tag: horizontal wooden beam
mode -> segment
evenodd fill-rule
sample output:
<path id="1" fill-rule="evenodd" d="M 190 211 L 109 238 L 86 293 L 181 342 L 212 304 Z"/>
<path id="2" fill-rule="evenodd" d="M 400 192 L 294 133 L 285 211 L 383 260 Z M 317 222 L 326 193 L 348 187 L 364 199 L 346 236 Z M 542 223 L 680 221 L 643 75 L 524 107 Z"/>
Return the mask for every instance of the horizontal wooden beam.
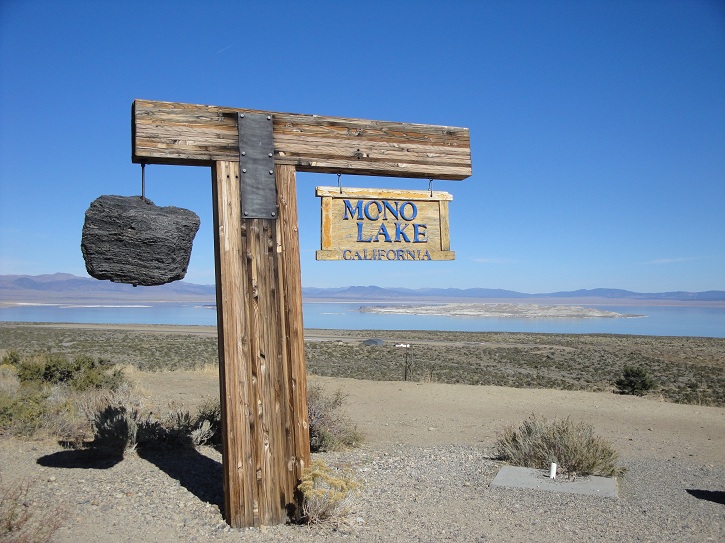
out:
<path id="1" fill-rule="evenodd" d="M 238 161 L 237 113 L 266 113 L 274 116 L 275 165 L 293 165 L 297 171 L 436 179 L 461 180 L 471 176 L 470 134 L 467 128 L 379 121 L 260 111 L 256 110 L 142 100 L 135 100 L 132 109 L 132 159 L 133 163 L 192 165 L 210 166 L 216 161 Z"/>

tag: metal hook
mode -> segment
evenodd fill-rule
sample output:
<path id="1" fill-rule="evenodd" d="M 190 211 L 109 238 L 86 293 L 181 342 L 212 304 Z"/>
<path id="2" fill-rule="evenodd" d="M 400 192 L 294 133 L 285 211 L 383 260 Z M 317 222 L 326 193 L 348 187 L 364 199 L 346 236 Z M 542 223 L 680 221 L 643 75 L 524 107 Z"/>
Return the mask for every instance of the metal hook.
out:
<path id="1" fill-rule="evenodd" d="M 340 194 L 342 194 L 341 177 L 342 174 L 341 173 L 337 173 L 338 181 L 338 186 Z"/>
<path id="2" fill-rule="evenodd" d="M 432 187 L 433 179 L 429 179 L 429 184 L 428 188 L 430 195 L 431 198 L 433 195 Z"/>

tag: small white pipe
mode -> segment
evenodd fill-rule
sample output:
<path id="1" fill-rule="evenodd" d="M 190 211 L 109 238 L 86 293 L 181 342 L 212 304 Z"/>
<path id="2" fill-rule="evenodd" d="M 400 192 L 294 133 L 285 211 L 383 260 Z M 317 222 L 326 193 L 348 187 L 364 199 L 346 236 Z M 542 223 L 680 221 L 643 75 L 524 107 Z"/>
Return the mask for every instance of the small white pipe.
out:
<path id="1" fill-rule="evenodd" d="M 550 478 L 555 480 L 556 476 L 557 465 L 556 463 L 552 463 L 550 469 Z"/>

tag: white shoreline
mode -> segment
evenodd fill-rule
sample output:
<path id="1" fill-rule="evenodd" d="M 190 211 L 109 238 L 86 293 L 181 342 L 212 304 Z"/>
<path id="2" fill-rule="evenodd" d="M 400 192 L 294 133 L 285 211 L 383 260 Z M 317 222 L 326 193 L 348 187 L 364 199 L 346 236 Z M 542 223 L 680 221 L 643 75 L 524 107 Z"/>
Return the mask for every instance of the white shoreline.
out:
<path id="1" fill-rule="evenodd" d="M 389 305 L 360 307 L 360 312 L 384 314 L 400 314 L 451 317 L 496 318 L 522 318 L 529 319 L 550 318 L 575 319 L 592 318 L 639 318 L 645 315 L 625 314 L 588 307 L 571 305 L 548 305 L 517 303 L 450 303 L 448 304 L 420 305 Z"/>

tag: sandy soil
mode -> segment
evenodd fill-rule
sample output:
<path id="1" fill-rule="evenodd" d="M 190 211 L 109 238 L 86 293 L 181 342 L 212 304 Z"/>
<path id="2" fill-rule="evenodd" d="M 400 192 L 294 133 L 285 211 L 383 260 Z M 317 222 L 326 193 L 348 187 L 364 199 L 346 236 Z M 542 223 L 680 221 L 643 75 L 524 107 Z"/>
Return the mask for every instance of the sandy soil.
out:
<path id="1" fill-rule="evenodd" d="M 624 458 L 650 457 L 663 459 L 672 458 L 688 459 L 698 463 L 725 466 L 725 409 L 667 403 L 651 397 L 643 398 L 605 393 L 441 384 L 434 383 L 376 382 L 312 376 L 311 382 L 320 382 L 330 393 L 340 388 L 348 395 L 345 408 L 349 416 L 365 434 L 368 445 L 375 447 L 398 443 L 423 446 L 443 444 L 492 446 L 498 432 L 509 425 L 517 425 L 533 413 L 551 418 L 569 417 L 590 423 L 598 434 L 610 441 Z M 162 410 L 171 400 L 193 408 L 205 397 L 218 395 L 218 379 L 215 371 L 204 371 L 181 371 L 161 373 L 133 372 L 131 376 L 142 392 L 146 406 Z"/>
<path id="2" fill-rule="evenodd" d="M 27 479 L 35 482 L 29 501 L 32 511 L 46 512 L 60 506 L 57 516 L 61 526 L 52 539 L 58 543 L 190 542 L 329 543 L 354 540 L 367 543 L 463 541 L 560 542 L 682 541 L 686 542 L 723 541 L 725 530 L 723 507 L 725 476 L 725 409 L 671 404 L 652 398 L 623 397 L 613 394 L 421 383 L 375 382 L 330 378 L 311 378 L 331 392 L 340 388 L 347 393 L 346 412 L 368 438 L 360 450 L 322 455 L 330 465 L 352 470 L 365 489 L 354 504 L 354 513 L 341 529 L 280 526 L 233 530 L 221 518 L 221 455 L 209 448 L 155 455 L 140 451 L 106 463 L 89 460 L 77 451 L 64 450 L 52 441 L 26 442 L 9 438 L 0 439 L 0 479 L 8 481 Z M 496 433 L 508 425 L 520 423 L 532 413 L 587 421 L 618 449 L 627 472 L 619 484 L 619 499 L 488 486 L 500 467 L 490 456 Z M 192 408 L 205 397 L 218 395 L 218 380 L 215 370 L 147 373 L 136 371 L 129 375 L 140 387 L 145 407 L 165 411 L 170 401 Z"/>

